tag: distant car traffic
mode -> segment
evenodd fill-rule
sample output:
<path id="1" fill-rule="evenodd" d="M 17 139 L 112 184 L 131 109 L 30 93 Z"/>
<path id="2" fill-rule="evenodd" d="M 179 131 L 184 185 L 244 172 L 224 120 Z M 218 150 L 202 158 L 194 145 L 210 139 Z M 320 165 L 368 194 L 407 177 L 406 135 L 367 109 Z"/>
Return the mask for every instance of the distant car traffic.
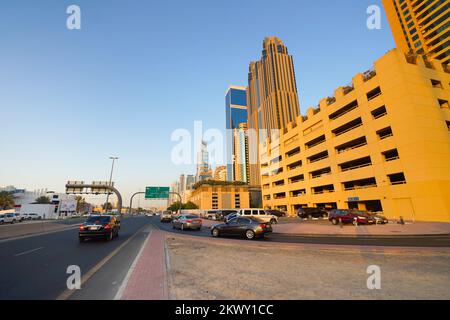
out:
<path id="1" fill-rule="evenodd" d="M 171 222 L 173 217 L 171 211 L 163 211 L 160 216 L 160 221 L 163 222 Z"/>
<path id="2" fill-rule="evenodd" d="M 272 232 L 272 227 L 270 223 L 266 223 L 263 221 L 255 217 L 238 217 L 227 222 L 213 226 L 211 230 L 211 234 L 213 237 L 230 236 L 235 236 L 244 237 L 250 240 L 257 238 L 261 238 L 268 234 Z"/>
<path id="3" fill-rule="evenodd" d="M 24 220 L 41 220 L 42 218 L 41 216 L 36 213 L 29 213 L 27 214 L 23 214 Z"/>
<path id="4" fill-rule="evenodd" d="M 287 216 L 286 215 L 286 213 L 279 210 L 265 210 L 266 213 L 270 215 L 274 215 L 278 217 L 278 218 L 283 217 Z"/>
<path id="5" fill-rule="evenodd" d="M 364 212 L 347 209 L 334 209 L 330 211 L 329 217 L 329 221 L 333 223 L 332 224 L 336 225 L 340 223 L 347 224 L 353 223 L 354 224 L 373 224 L 376 222 L 374 218 Z"/>
<path id="6" fill-rule="evenodd" d="M 14 213 L 8 213 L 6 214 L 1 214 L 0 217 L 0 224 L 4 224 L 9 223 L 13 224 L 17 222 L 17 221 L 16 217 Z"/>
<path id="7" fill-rule="evenodd" d="M 15 217 L 18 222 L 22 222 L 26 219 L 25 218 L 22 214 L 18 213 L 15 213 Z"/>
<path id="8" fill-rule="evenodd" d="M 372 212 L 367 212 L 365 213 L 374 219 L 376 224 L 388 224 L 389 222 L 387 218 L 381 214 L 380 213 Z"/>
<path id="9" fill-rule="evenodd" d="M 240 209 L 237 214 L 238 216 L 247 217 L 255 217 L 264 222 L 274 224 L 278 223 L 278 217 L 275 215 L 271 214 L 267 212 L 263 209 Z"/>
<path id="10" fill-rule="evenodd" d="M 213 220 L 217 220 L 218 216 L 220 211 L 218 210 L 208 210 L 210 211 L 206 211 L 203 216 L 206 219 Z"/>
<path id="11" fill-rule="evenodd" d="M 202 226 L 202 220 L 199 216 L 195 215 L 182 215 L 172 219 L 172 226 L 174 229 L 187 230 L 187 229 L 200 230 Z"/>
<path id="12" fill-rule="evenodd" d="M 219 221 L 225 221 L 226 217 L 232 214 L 235 214 L 239 211 L 237 210 L 229 209 L 231 210 L 224 209 L 226 210 L 218 210 L 216 214 L 216 220 Z"/>
<path id="13" fill-rule="evenodd" d="M 113 238 L 118 236 L 120 228 L 120 221 L 115 216 L 107 215 L 91 215 L 79 228 L 79 241 L 83 243 L 86 239 L 97 238 L 102 238 L 108 240 L 112 240 Z"/>
<path id="14" fill-rule="evenodd" d="M 297 211 L 297 216 L 302 219 L 322 218 L 327 218 L 328 216 L 328 212 L 320 208 L 310 207 L 306 207 L 304 208 L 299 208 Z"/>

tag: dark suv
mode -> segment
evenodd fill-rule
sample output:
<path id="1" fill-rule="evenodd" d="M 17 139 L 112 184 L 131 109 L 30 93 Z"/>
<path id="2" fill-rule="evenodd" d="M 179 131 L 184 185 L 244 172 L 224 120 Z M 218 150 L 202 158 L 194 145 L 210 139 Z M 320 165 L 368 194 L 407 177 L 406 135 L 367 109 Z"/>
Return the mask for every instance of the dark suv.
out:
<path id="1" fill-rule="evenodd" d="M 328 217 L 328 212 L 320 208 L 307 207 L 305 208 L 300 208 L 297 210 L 297 214 L 299 218 L 304 219 L 321 218 L 321 217 L 325 218 Z"/>

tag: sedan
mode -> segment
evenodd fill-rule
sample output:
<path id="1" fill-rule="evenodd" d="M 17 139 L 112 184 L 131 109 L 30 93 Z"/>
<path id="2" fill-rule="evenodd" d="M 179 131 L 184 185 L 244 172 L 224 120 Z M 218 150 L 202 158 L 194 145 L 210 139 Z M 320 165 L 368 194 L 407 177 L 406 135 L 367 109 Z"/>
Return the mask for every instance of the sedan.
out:
<path id="1" fill-rule="evenodd" d="M 172 220 L 172 227 L 175 229 L 185 230 L 190 229 L 199 231 L 201 229 L 202 225 L 202 221 L 199 216 L 193 215 L 182 215 Z"/>
<path id="2" fill-rule="evenodd" d="M 253 217 L 238 217 L 227 222 L 222 224 L 216 225 L 212 227 L 211 233 L 213 237 L 228 236 L 235 236 L 244 237 L 249 240 L 257 238 L 261 238 L 268 234 L 272 232 L 272 227 L 270 223 L 265 223 L 258 219 Z"/>
<path id="3" fill-rule="evenodd" d="M 84 223 L 80 225 L 79 230 L 79 241 L 83 243 L 86 239 L 95 238 L 102 238 L 108 240 L 113 240 L 113 238 L 118 236 L 120 228 L 120 221 L 116 217 L 108 215 L 95 215 L 89 217 Z"/>
<path id="4" fill-rule="evenodd" d="M 348 209 L 343 210 L 335 209 L 330 212 L 329 219 L 332 223 L 332 224 L 336 225 L 340 223 L 347 224 L 352 223 L 356 225 L 361 224 L 374 224 L 376 220 L 363 212 L 358 211 L 354 210 L 346 210 Z"/>

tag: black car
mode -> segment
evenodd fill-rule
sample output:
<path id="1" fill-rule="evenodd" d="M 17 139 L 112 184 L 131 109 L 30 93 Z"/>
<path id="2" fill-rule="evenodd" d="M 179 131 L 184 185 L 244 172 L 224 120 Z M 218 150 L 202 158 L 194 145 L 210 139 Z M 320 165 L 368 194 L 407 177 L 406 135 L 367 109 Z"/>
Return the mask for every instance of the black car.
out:
<path id="1" fill-rule="evenodd" d="M 213 226 L 211 230 L 211 234 L 213 237 L 228 236 L 244 237 L 250 240 L 257 238 L 262 238 L 267 234 L 272 232 L 272 227 L 270 223 L 265 223 L 258 219 L 253 217 L 238 217 L 225 223 Z"/>
<path id="2" fill-rule="evenodd" d="M 112 240 L 113 238 L 118 236 L 120 228 L 120 220 L 114 216 L 106 215 L 97 215 L 93 216 L 90 216 L 84 223 L 80 225 L 79 230 L 79 241 L 83 243 L 86 239 L 95 238 L 102 238 L 108 240 Z"/>
<path id="3" fill-rule="evenodd" d="M 298 217 L 302 219 L 323 218 L 327 218 L 328 216 L 328 212 L 320 208 L 308 207 L 304 207 L 306 208 L 299 208 L 297 212 Z"/>
<path id="4" fill-rule="evenodd" d="M 285 217 L 286 215 L 286 213 L 278 210 L 265 210 L 268 215 L 274 215 L 278 217 Z"/>
<path id="5" fill-rule="evenodd" d="M 216 220 L 219 221 L 225 221 L 225 220 L 230 214 L 234 214 L 238 212 L 237 210 L 219 210 L 216 214 Z"/>

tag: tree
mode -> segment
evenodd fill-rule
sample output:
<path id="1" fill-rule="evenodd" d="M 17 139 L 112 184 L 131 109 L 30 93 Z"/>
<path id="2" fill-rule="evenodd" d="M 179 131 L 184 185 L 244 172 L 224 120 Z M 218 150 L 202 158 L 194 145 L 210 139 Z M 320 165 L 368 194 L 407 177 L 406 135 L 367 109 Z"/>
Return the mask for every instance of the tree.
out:
<path id="1" fill-rule="evenodd" d="M 45 196 L 42 196 L 38 197 L 35 201 L 35 203 L 40 204 L 51 204 L 51 201 L 49 197 Z"/>
<path id="2" fill-rule="evenodd" d="M 0 208 L 1 210 L 5 210 L 14 208 L 15 203 L 13 197 L 9 192 L 3 191 L 1 192 L 0 193 Z"/>
<path id="3" fill-rule="evenodd" d="M 183 205 L 183 209 L 189 210 L 193 210 L 198 209 L 200 208 L 194 203 L 190 201 L 187 202 L 187 203 Z"/>
<path id="4" fill-rule="evenodd" d="M 193 210 L 198 209 L 198 206 L 194 203 L 190 201 L 184 204 L 181 204 L 181 209 L 188 210 Z M 171 205 L 171 206 L 167 208 L 167 210 L 174 211 L 178 211 L 180 208 L 180 202 L 176 202 Z"/>
<path id="5" fill-rule="evenodd" d="M 81 209 L 82 205 L 82 203 L 85 203 L 85 199 L 81 196 L 77 196 L 75 197 L 76 203 L 76 212 L 79 213 Z"/>

